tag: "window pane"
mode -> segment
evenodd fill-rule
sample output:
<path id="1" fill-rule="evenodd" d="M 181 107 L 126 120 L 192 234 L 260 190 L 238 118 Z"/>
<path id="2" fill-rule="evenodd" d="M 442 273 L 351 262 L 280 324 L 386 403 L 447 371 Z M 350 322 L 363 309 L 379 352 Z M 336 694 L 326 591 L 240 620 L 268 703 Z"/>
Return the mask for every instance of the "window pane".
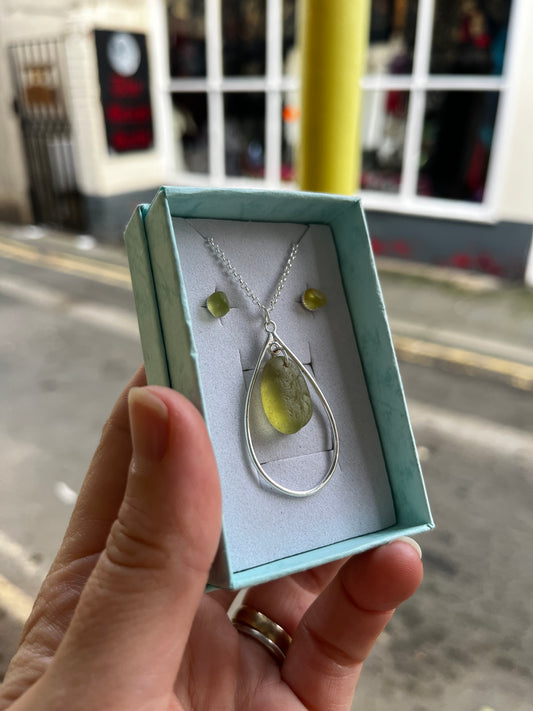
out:
<path id="1" fill-rule="evenodd" d="M 410 74 L 412 69 L 418 0 L 372 0 L 370 27 L 370 37 L 367 55 L 367 74 Z"/>
<path id="2" fill-rule="evenodd" d="M 169 55 L 170 73 L 172 77 L 197 77 L 206 75 L 205 21 L 204 0 L 168 0 L 167 8 L 169 39 Z"/>
<path id="3" fill-rule="evenodd" d="M 266 63 L 266 33 L 265 0 L 222 0 L 223 64 L 223 72 L 225 76 L 260 76 L 265 75 Z"/>
<path id="4" fill-rule="evenodd" d="M 209 168 L 207 132 L 208 128 L 207 121 L 207 98 L 205 93 L 180 93 L 172 95 L 173 111 L 173 124 L 175 140 L 175 161 L 177 172 L 207 173 Z"/>
<path id="5" fill-rule="evenodd" d="M 500 75 L 502 70 L 511 4 L 511 0 L 436 0 L 430 71 L 436 74 L 467 74 Z"/>
<path id="6" fill-rule="evenodd" d="M 401 176 L 409 93 L 404 91 L 368 91 L 364 93 L 363 102 L 362 125 L 361 138 L 363 150 L 363 161 L 361 179 L 361 188 L 366 189 L 395 193 L 399 191 Z"/>
<path id="7" fill-rule="evenodd" d="M 300 110 L 298 104 L 298 99 L 297 92 L 287 92 L 284 98 L 282 113 L 282 124 L 283 128 L 282 139 L 282 148 L 281 181 L 294 181 L 296 177 L 295 174 L 296 153 L 300 127 Z"/>
<path id="8" fill-rule="evenodd" d="M 422 143 L 421 165 L 419 174 L 418 193 L 434 197 L 477 202 L 482 202 L 487 173 L 499 95 L 495 92 L 448 91 L 450 92 L 428 92 Z"/>
<path id="9" fill-rule="evenodd" d="M 298 9 L 298 4 L 297 0 L 283 0 L 283 14 L 282 41 L 283 63 L 283 73 L 292 76 L 296 76 L 296 71 L 294 65 L 296 58 L 296 20 Z"/>
<path id="10" fill-rule="evenodd" d="M 283 93 L 282 122 L 281 180 L 285 182 L 293 182 L 296 177 L 295 173 L 296 153 L 300 127 L 300 101 L 299 90 L 288 90 Z M 296 26 L 298 11 L 298 0 L 283 0 L 283 25 L 282 30 L 283 74 L 296 80 L 300 79 L 300 55 L 296 40 Z"/>
<path id="11" fill-rule="evenodd" d="M 227 93 L 224 97 L 225 125 L 225 152 L 226 174 L 230 176 L 241 176 L 264 177 L 265 114 L 265 96 L 261 93 Z"/>

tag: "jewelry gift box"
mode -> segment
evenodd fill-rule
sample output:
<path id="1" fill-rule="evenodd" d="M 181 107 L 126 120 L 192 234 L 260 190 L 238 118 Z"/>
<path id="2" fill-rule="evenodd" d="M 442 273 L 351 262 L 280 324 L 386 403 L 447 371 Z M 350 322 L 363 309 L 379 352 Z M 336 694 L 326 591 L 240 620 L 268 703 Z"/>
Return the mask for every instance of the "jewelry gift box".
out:
<path id="1" fill-rule="evenodd" d="M 310 193 L 228 189 L 162 187 L 151 205 L 140 205 L 133 214 L 125 234 L 148 383 L 170 386 L 185 395 L 203 412 L 218 464 L 223 498 L 223 530 L 209 582 L 214 587 L 242 588 L 324 563 L 433 527 L 361 204 L 357 198 Z"/>

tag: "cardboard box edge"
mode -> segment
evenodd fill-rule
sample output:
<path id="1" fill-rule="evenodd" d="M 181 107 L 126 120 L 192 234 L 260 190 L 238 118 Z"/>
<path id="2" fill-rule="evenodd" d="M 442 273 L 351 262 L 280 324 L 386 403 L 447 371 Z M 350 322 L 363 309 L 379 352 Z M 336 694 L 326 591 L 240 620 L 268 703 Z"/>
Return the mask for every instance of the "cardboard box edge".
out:
<path id="1" fill-rule="evenodd" d="M 130 271 L 132 278 L 132 287 L 136 308 L 141 344 L 147 379 L 152 384 L 169 386 L 169 379 L 166 354 L 153 276 L 148 248 L 144 221 L 145 215 L 149 208 L 145 203 L 137 206 L 126 228 L 124 236 Z"/>

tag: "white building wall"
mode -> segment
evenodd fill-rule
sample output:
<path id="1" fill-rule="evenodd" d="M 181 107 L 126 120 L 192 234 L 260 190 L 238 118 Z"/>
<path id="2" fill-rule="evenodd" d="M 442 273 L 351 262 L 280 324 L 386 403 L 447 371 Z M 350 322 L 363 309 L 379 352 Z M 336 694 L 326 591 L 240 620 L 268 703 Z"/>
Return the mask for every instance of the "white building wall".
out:
<path id="1" fill-rule="evenodd" d="M 100 104 L 98 70 L 96 52 L 92 30 L 96 28 L 147 33 L 150 27 L 147 0 L 90 3 L 80 12 L 73 15 L 68 27 L 67 52 L 70 78 L 69 79 L 76 161 L 79 168 L 78 181 L 83 194 L 102 197 L 154 187 L 162 183 L 162 151 L 156 134 L 154 148 L 147 151 L 110 155 L 107 149 L 104 119 Z M 154 65 L 151 61 L 152 106 L 154 106 Z M 147 39 L 150 56 L 150 35 Z"/>
<path id="2" fill-rule="evenodd" d="M 3 158 L 0 162 L 0 213 L 15 221 L 28 222 L 31 218 L 31 209 L 27 195 L 27 185 L 23 151 L 18 128 L 18 122 L 14 113 L 7 66 L 6 62 L 0 62 L 0 154 Z M 0 51 L 2 48 L 2 36 L 0 31 Z"/>
<path id="3" fill-rule="evenodd" d="M 26 174 L 25 160 L 18 119 L 14 111 L 14 97 L 8 60 L 7 48 L 15 36 L 24 37 L 31 29 L 27 20 L 27 16 L 17 3 L 12 0 L 2 0 L 0 4 L 0 152 L 2 156 L 0 163 L 0 209 L 2 213 L 24 222 L 31 221 L 31 207 L 28 195 L 28 184 Z M 36 15 L 36 24 L 49 33 L 56 33 L 59 25 L 57 16 L 53 17 Z"/>
<path id="4" fill-rule="evenodd" d="M 533 47 L 532 43 L 533 31 L 533 2 L 527 0 L 520 3 L 519 14 L 509 43 L 511 70 L 508 111 L 504 121 L 502 143 L 501 173 L 497 178 L 499 186 L 499 201 L 498 218 L 505 220 L 533 223 Z"/>
<path id="5" fill-rule="evenodd" d="M 110 156 L 107 149 L 104 119 L 100 102 L 97 60 L 93 32 L 94 28 L 149 33 L 149 0 L 0 0 L 0 149 L 4 158 L 0 163 L 0 210 L 11 204 L 22 220 L 31 219 L 31 210 L 27 196 L 27 184 L 24 156 L 18 120 L 13 111 L 13 94 L 7 61 L 7 45 L 25 40 L 64 37 L 67 60 L 65 84 L 65 92 L 70 111 L 77 179 L 81 193 L 92 196 L 108 196 L 152 187 L 162 183 L 162 152 L 156 137 L 155 147 L 149 151 Z M 150 66 L 152 81 L 154 67 Z M 148 35 L 149 55 L 151 41 Z"/>

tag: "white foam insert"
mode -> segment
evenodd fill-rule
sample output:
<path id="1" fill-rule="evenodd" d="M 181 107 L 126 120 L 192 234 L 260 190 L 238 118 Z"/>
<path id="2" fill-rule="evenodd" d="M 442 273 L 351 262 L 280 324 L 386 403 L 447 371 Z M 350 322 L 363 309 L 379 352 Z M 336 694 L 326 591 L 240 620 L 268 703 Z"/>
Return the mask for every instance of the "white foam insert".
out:
<path id="1" fill-rule="evenodd" d="M 338 427 L 340 443 L 339 464 L 329 483 L 317 494 L 303 498 L 293 498 L 276 491 L 258 474 L 248 456 L 244 436 L 244 404 L 247 387 L 266 337 L 261 310 L 252 303 L 207 245 L 201 235 L 213 237 L 262 303 L 269 303 L 294 242 L 303 234 L 307 225 L 174 218 L 174 228 L 197 352 L 206 417 L 221 477 L 225 536 L 231 568 L 235 572 L 389 527 L 395 523 L 395 513 L 384 460 L 345 299 L 333 239 L 328 225 L 313 224 L 306 232 L 285 285 L 271 315 L 281 339 L 313 373 L 333 411 Z M 280 435 L 269 424 L 260 405 L 259 379 L 252 414 L 253 444 L 266 471 L 277 482 L 294 489 L 309 489 L 321 480 L 330 465 L 332 441 L 328 421 L 310 386 L 315 406 L 311 422 L 294 435 Z M 216 320 L 205 307 L 207 297 L 216 289 L 226 292 L 232 309 L 225 317 Z M 300 302 L 301 293 L 310 286 L 325 292 L 328 305 L 314 312 L 305 311 Z"/>

